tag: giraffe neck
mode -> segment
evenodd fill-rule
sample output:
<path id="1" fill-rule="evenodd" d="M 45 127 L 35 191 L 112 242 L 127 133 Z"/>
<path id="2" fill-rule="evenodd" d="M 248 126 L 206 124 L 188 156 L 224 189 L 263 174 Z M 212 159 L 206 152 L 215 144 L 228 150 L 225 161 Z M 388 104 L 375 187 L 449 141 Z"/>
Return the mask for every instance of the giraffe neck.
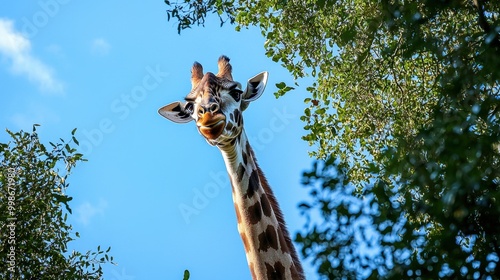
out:
<path id="1" fill-rule="evenodd" d="M 275 197 L 256 161 L 253 151 L 243 130 L 233 144 L 225 146 L 219 146 L 223 156 L 231 181 L 233 198 L 238 224 L 238 229 L 244 245 L 248 264 L 254 280 L 287 279 L 304 279 L 302 268 L 284 222 L 282 214 Z"/>

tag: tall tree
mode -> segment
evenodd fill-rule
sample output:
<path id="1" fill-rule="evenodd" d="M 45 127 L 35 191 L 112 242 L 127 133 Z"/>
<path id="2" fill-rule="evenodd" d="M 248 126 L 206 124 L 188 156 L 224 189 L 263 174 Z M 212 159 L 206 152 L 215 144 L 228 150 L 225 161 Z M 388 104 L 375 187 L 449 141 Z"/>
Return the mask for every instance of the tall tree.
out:
<path id="1" fill-rule="evenodd" d="M 326 277 L 400 277 L 433 279 L 447 277 L 481 278 L 500 277 L 500 186 L 499 152 L 500 2 L 483 0 L 458 1 L 348 0 L 282 1 L 207 0 L 169 3 L 168 18 L 178 20 L 179 32 L 189 26 L 203 24 L 209 13 L 214 13 L 224 22 L 235 23 L 238 30 L 250 25 L 259 26 L 267 40 L 265 46 L 267 55 L 284 66 L 297 79 L 310 75 L 314 79 L 302 118 L 307 134 L 303 138 L 316 148 L 312 155 L 319 159 L 304 176 L 304 184 L 311 189 L 311 200 L 300 205 L 306 216 L 318 211 L 325 223 L 309 223 L 296 240 L 303 245 L 303 254 L 315 260 L 320 274 Z M 277 95 L 285 94 L 292 87 L 279 83 Z"/>
<path id="2" fill-rule="evenodd" d="M 72 226 L 67 223 L 67 215 L 72 213 L 69 204 L 72 198 L 65 193 L 69 185 L 67 179 L 72 169 L 79 162 L 83 160 L 82 155 L 72 146 L 79 143 L 74 136 L 76 129 L 72 133 L 72 141 L 66 142 L 62 139 L 57 143 L 50 143 L 51 147 L 47 149 L 39 140 L 35 124 L 32 133 L 7 131 L 12 139 L 7 143 L 0 143 L 0 216 L 0 279 L 100 279 L 102 275 L 102 264 L 112 262 L 113 258 L 108 255 L 110 248 L 105 251 L 98 247 L 96 252 L 90 250 L 85 253 L 76 251 L 68 252 L 68 243 L 79 236 L 78 232 L 72 233 Z"/>

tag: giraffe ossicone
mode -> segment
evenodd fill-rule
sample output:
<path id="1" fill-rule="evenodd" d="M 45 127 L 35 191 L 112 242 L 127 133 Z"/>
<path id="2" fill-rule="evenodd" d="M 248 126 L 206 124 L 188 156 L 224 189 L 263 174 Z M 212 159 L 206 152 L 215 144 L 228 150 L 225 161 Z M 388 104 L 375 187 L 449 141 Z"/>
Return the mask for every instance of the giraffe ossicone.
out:
<path id="1" fill-rule="evenodd" d="M 230 179 L 239 232 L 244 246 L 251 275 L 254 280 L 291 280 L 305 279 L 302 267 L 286 227 L 283 216 L 276 199 L 262 171 L 258 165 L 244 129 L 242 112 L 249 107 L 249 103 L 259 98 L 264 91 L 269 73 L 263 72 L 249 79 L 244 90 L 232 77 L 232 67 L 227 56 L 221 56 L 218 61 L 218 71 L 216 75 L 210 72 L 203 73 L 203 68 L 201 64 L 195 62 L 191 70 L 191 90 L 182 101 L 173 102 L 159 109 L 159 114 L 175 123 L 186 123 L 194 120 L 198 130 L 208 143 L 219 148 L 223 156 Z"/>

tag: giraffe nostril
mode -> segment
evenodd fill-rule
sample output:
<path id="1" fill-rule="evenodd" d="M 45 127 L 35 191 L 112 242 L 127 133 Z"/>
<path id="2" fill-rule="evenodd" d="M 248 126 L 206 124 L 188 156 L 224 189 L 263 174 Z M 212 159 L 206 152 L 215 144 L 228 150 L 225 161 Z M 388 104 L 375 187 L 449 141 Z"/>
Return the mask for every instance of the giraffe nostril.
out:
<path id="1" fill-rule="evenodd" d="M 205 110 L 201 105 L 198 109 L 198 116 L 201 117 L 202 117 L 205 112 Z"/>
<path id="2" fill-rule="evenodd" d="M 219 105 L 216 103 L 212 103 L 210 106 L 210 112 L 213 113 L 217 112 L 219 109 Z"/>
<path id="3" fill-rule="evenodd" d="M 203 105 L 199 106 L 198 110 L 197 112 L 199 117 L 201 118 L 205 113 L 209 112 L 213 114 L 219 111 L 220 106 L 216 103 L 211 103 L 210 105 L 204 106 Z"/>

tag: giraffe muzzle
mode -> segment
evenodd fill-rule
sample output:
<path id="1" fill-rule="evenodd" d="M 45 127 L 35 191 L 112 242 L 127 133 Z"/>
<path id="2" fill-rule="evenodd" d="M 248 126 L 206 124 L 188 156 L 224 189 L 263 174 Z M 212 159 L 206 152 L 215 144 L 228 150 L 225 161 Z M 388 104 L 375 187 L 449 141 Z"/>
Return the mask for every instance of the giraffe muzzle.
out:
<path id="1" fill-rule="evenodd" d="M 214 114 L 211 112 L 207 112 L 200 115 L 198 120 L 196 124 L 200 132 L 204 137 L 208 139 L 213 140 L 219 137 L 222 133 L 225 127 L 226 123 L 226 118 L 224 114 L 220 113 Z"/>

